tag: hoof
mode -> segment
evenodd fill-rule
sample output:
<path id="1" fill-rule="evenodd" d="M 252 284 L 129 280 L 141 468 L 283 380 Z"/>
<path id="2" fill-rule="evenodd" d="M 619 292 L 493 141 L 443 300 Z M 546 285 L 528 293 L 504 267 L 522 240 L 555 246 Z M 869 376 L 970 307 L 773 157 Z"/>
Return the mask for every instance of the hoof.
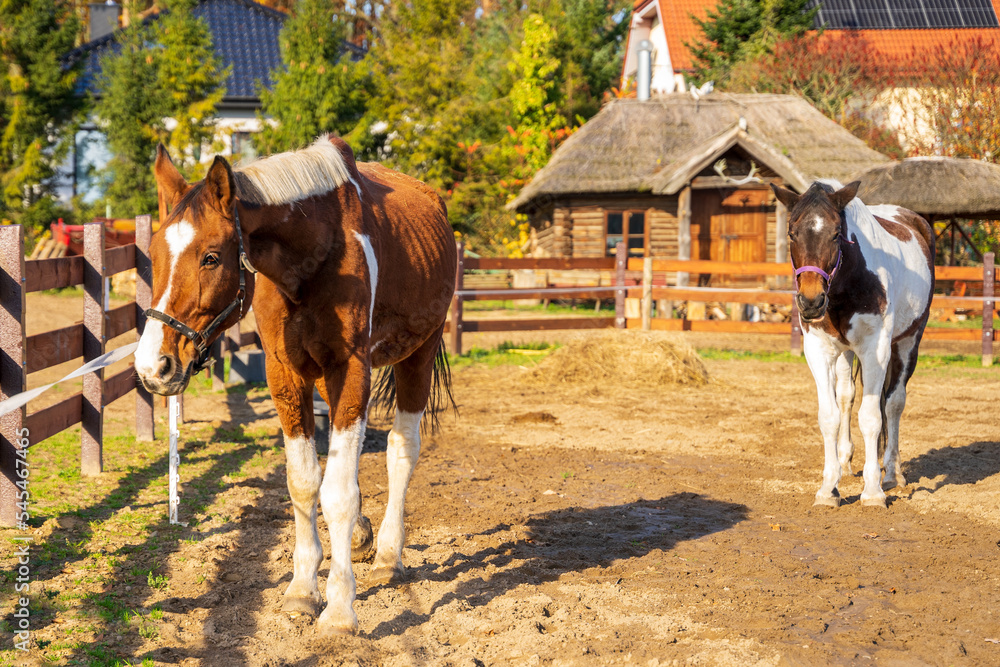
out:
<path id="1" fill-rule="evenodd" d="M 321 597 L 317 591 L 313 596 L 309 597 L 299 596 L 286 596 L 283 601 L 282 608 L 282 612 L 291 615 L 298 615 L 302 614 L 314 617 L 318 616 L 321 604 Z"/>
<path id="2" fill-rule="evenodd" d="M 367 517 L 360 515 L 352 533 L 352 561 L 357 562 L 363 560 L 371 550 L 374 540 L 370 521 Z"/>
<path id="3" fill-rule="evenodd" d="M 860 501 L 862 506 L 866 506 L 886 508 L 887 507 L 885 494 L 867 497 L 866 498 L 863 494 Z"/>
<path id="4" fill-rule="evenodd" d="M 358 625 L 356 616 L 351 610 L 349 618 L 335 618 L 333 614 L 328 614 L 329 608 L 319 618 L 316 625 L 317 631 L 321 636 L 328 637 L 337 637 L 352 636 L 358 633 Z"/>
<path id="5" fill-rule="evenodd" d="M 820 496 L 818 493 L 814 501 L 814 506 L 823 506 L 836 508 L 840 507 L 841 499 L 839 495 L 825 496 Z"/>
<path id="6" fill-rule="evenodd" d="M 373 568 L 370 573 L 369 578 L 374 584 L 386 584 L 393 585 L 402 583 L 405 578 L 405 570 L 400 566 L 389 566 L 381 565 Z"/>
<path id="7" fill-rule="evenodd" d="M 897 486 L 902 487 L 906 486 L 907 482 L 905 478 L 901 475 L 898 475 L 895 479 L 886 477 L 883 481 L 882 486 L 883 491 L 885 491 L 897 487 Z"/>

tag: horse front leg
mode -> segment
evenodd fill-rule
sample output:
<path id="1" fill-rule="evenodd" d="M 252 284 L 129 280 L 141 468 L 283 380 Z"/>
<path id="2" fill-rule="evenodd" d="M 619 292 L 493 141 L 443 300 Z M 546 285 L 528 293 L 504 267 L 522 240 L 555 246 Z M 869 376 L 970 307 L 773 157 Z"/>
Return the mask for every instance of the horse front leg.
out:
<path id="1" fill-rule="evenodd" d="M 851 435 L 851 419 L 856 390 L 853 372 L 854 352 L 847 350 L 839 357 L 836 363 L 837 387 L 837 400 L 840 411 L 840 421 L 838 445 L 838 453 L 842 476 L 849 476 L 853 474 L 851 463 L 853 456 L 854 446 Z"/>
<path id="2" fill-rule="evenodd" d="M 814 505 L 839 507 L 840 499 L 838 487 L 841 474 L 841 469 L 837 448 L 841 417 L 836 395 L 836 363 L 840 353 L 832 343 L 814 334 L 807 334 L 804 338 L 804 352 L 817 387 L 818 407 L 818 420 L 824 443 L 824 463 L 823 482 L 815 497 Z"/>
<path id="3" fill-rule="evenodd" d="M 355 633 L 359 625 L 353 608 L 356 594 L 356 583 L 352 568 L 352 536 L 360 514 L 360 492 L 358 482 L 358 467 L 365 431 L 367 409 L 370 391 L 370 366 L 353 357 L 349 361 L 326 373 L 325 383 L 331 402 L 331 416 L 329 453 L 320 493 L 320 501 L 330 534 L 331 546 L 331 560 L 326 592 L 327 604 L 318 621 L 319 631 L 324 634 L 342 635 Z"/>
<path id="4" fill-rule="evenodd" d="M 886 496 L 881 486 L 882 474 L 879 445 L 883 429 L 882 397 L 886 375 L 891 353 L 891 337 L 883 330 L 867 349 L 857 351 L 861 363 L 863 383 L 863 395 L 859 413 L 859 424 L 865 443 L 865 462 L 863 470 L 864 488 L 861 497 L 861 505 L 886 507 Z"/>
<path id="5" fill-rule="evenodd" d="M 286 455 L 286 473 L 287 487 L 293 508 L 295 524 L 295 544 L 293 556 L 293 579 L 284 594 L 282 610 L 287 613 L 304 613 L 316 617 L 323 601 L 318 587 L 317 572 L 324 556 L 317 529 L 317 502 L 322 477 L 314 441 L 314 419 L 312 405 L 312 384 L 271 356 L 267 361 L 268 384 L 282 425 Z"/>

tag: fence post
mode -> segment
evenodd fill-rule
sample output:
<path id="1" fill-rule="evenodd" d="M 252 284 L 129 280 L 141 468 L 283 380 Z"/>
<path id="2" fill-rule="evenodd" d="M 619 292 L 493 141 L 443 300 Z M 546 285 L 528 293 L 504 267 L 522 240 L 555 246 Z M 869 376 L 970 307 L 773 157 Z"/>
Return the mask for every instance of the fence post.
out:
<path id="1" fill-rule="evenodd" d="M 643 279 L 642 302 L 641 306 L 642 310 L 642 329 L 646 331 L 651 330 L 652 302 L 652 287 L 653 273 L 652 258 L 647 256 L 643 261 Z"/>
<path id="2" fill-rule="evenodd" d="M 625 279 L 628 255 L 627 252 L 627 245 L 623 242 L 618 242 L 616 246 L 616 285 L 618 288 L 615 293 L 615 300 L 616 318 L 615 323 L 616 327 L 622 329 L 626 328 L 625 298 L 626 300 Z"/>
<path id="3" fill-rule="evenodd" d="M 104 311 L 105 292 L 104 269 L 105 229 L 103 223 L 89 223 L 84 226 L 84 292 L 84 331 L 83 350 L 85 363 L 93 360 L 105 353 L 106 337 L 106 315 Z M 103 471 L 103 368 L 83 376 L 83 404 L 81 446 L 81 474 L 86 475 L 97 475 Z"/>
<path id="4" fill-rule="evenodd" d="M 136 250 L 135 254 L 136 282 L 136 329 L 140 338 L 146 325 L 145 310 L 151 307 L 151 261 L 149 255 L 149 249 L 152 233 L 151 215 L 140 215 L 135 218 L 136 232 Z M 136 380 L 136 440 L 140 442 L 152 442 L 155 438 L 155 432 L 153 406 L 153 397 L 145 388 L 141 381 Z"/>
<path id="5" fill-rule="evenodd" d="M 224 362 L 226 350 L 227 337 L 224 332 L 213 344 L 211 348 L 211 354 L 214 361 L 211 371 L 213 392 L 225 389 L 225 371 Z"/>
<path id="6" fill-rule="evenodd" d="M 995 306 L 995 257 L 993 252 L 984 254 L 983 281 L 983 329 L 982 352 L 982 367 L 990 367 L 993 363 L 994 330 L 993 325 L 993 314 Z"/>
<path id="7" fill-rule="evenodd" d="M 22 229 L 20 225 L 7 225 L 0 228 L 0 325 L 0 399 L 5 399 L 24 391 L 26 387 L 25 330 L 25 271 Z M 22 407 L 0 418 L 0 525 L 14 527 L 17 523 L 17 455 L 19 436 L 26 414 L 26 408 Z"/>
<path id="8" fill-rule="evenodd" d="M 692 192 L 689 184 L 680 191 L 678 201 L 678 260 L 691 260 L 691 234 L 690 230 L 692 214 L 691 204 L 692 198 Z M 682 287 L 689 285 L 690 275 L 686 272 L 677 272 L 676 285 Z"/>
<path id="9" fill-rule="evenodd" d="M 796 299 L 794 294 L 792 300 L 791 323 L 791 353 L 796 356 L 801 356 L 802 352 L 802 334 L 800 317 Z"/>
<path id="10" fill-rule="evenodd" d="M 464 242 L 458 241 L 456 244 L 457 258 L 455 294 L 452 302 L 451 325 L 451 340 L 452 354 L 458 355 L 462 354 L 463 303 L 463 297 L 458 293 L 463 289 L 464 283 Z"/>

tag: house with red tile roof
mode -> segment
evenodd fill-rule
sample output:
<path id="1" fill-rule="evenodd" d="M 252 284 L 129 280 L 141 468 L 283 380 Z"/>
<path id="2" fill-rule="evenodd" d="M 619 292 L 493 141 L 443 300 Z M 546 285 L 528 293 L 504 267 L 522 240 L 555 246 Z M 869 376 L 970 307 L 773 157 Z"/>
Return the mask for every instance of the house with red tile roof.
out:
<path id="1" fill-rule="evenodd" d="M 858 32 L 885 60 L 903 62 L 912 52 L 948 48 L 957 41 L 981 39 L 994 44 L 1000 50 L 1000 0 L 884 0 L 874 3 L 851 0 L 813 0 L 810 6 L 820 5 L 815 21 L 815 28 L 824 28 L 826 34 L 834 38 L 846 31 Z M 623 87 L 635 79 L 638 66 L 638 49 L 641 42 L 648 39 L 653 44 L 652 91 L 662 93 L 684 90 L 683 75 L 694 70 L 694 59 L 687 45 L 700 42 L 704 37 L 695 19 L 705 20 L 708 11 L 717 7 L 718 0 L 635 0 L 621 80 Z"/>

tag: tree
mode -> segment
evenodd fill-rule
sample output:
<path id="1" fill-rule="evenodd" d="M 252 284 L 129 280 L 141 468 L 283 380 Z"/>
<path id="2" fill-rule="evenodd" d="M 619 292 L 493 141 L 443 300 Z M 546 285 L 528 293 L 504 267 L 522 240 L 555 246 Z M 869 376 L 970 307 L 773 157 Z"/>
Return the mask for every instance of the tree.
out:
<path id="1" fill-rule="evenodd" d="M 164 96 L 168 115 L 177 122 L 167 135 L 167 146 L 175 158 L 175 163 L 188 180 L 196 180 L 202 177 L 204 169 L 199 160 L 202 146 L 212 143 L 216 108 L 225 94 L 224 82 L 229 77 L 229 70 L 224 69 L 213 48 L 211 34 L 206 23 L 191 14 L 197 0 L 168 0 L 165 12 L 154 25 L 160 48 L 157 57 L 157 87 Z"/>
<path id="2" fill-rule="evenodd" d="M 261 89 L 262 110 L 261 117 L 263 130 L 257 139 L 259 151 L 271 153 L 302 147 L 320 135 L 331 131 L 342 136 L 353 129 L 365 112 L 370 91 L 369 77 L 363 64 L 353 62 L 343 45 L 348 25 L 336 11 L 336 4 L 331 0 L 301 0 L 295 7 L 293 16 L 286 22 L 281 34 L 281 46 L 284 69 L 272 73 L 273 85 L 271 90 Z M 273 122 L 264 119 L 269 115 Z"/>
<path id="3" fill-rule="evenodd" d="M 113 157 L 106 166 L 102 176 L 105 182 L 105 196 L 114 216 L 128 217 L 157 210 L 156 187 L 151 167 L 155 159 L 156 146 L 166 135 L 164 120 L 171 112 L 171 104 L 160 91 L 157 53 L 146 45 L 151 42 L 148 28 L 140 22 L 134 22 L 119 33 L 114 50 L 103 58 L 98 82 L 99 96 L 94 106 L 94 111 L 106 136 L 109 149 Z M 136 15 L 134 4 L 129 10 L 130 15 Z"/>
<path id="4" fill-rule="evenodd" d="M 706 20 L 695 19 L 705 38 L 699 43 L 687 45 L 696 61 L 695 78 L 700 82 L 714 80 L 717 85 L 724 86 L 728 79 L 731 69 L 740 62 L 769 53 L 780 38 L 800 34 L 812 27 L 819 6 L 806 10 L 809 0 L 721 0 L 715 11 L 708 10 Z"/>
<path id="5" fill-rule="evenodd" d="M 55 170 L 65 157 L 74 135 L 73 128 L 83 108 L 83 100 L 74 94 L 79 72 L 79 67 L 64 68 L 60 58 L 73 47 L 79 25 L 71 4 L 55 0 L 4 0 L 0 5 L 0 187 L 0 217 L 9 217 L 30 228 L 36 228 L 50 221 L 57 213 L 57 204 L 53 196 Z"/>

